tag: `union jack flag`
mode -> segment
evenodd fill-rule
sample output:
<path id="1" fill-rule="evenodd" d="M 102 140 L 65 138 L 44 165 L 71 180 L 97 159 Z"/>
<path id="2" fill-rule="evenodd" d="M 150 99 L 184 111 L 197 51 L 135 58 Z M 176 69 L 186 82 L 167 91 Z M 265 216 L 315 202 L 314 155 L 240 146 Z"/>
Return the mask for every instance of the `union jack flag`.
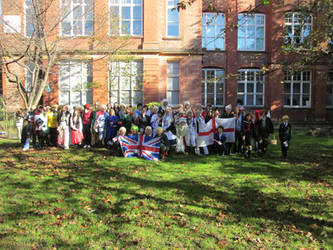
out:
<path id="1" fill-rule="evenodd" d="M 131 136 L 120 136 L 119 139 L 124 156 L 125 157 L 138 157 L 143 158 L 149 160 L 157 161 L 159 158 L 160 144 L 160 140 L 159 138 L 155 138 L 143 135 L 133 135 Z"/>

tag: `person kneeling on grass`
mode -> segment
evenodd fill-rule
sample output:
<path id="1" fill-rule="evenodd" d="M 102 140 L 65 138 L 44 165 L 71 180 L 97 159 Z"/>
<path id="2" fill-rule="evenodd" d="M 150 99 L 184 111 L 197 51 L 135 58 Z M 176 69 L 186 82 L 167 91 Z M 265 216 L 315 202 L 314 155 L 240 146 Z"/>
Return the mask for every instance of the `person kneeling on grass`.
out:
<path id="1" fill-rule="evenodd" d="M 167 154 L 170 148 L 169 143 L 168 137 L 167 136 L 164 132 L 164 131 L 162 127 L 158 127 L 156 130 L 156 138 L 160 138 L 160 159 L 163 160 Z"/>
<path id="2" fill-rule="evenodd" d="M 220 155 L 226 154 L 226 142 L 227 138 L 225 134 L 223 133 L 224 129 L 224 127 L 219 125 L 218 130 L 214 137 L 214 142 L 215 152 Z"/>

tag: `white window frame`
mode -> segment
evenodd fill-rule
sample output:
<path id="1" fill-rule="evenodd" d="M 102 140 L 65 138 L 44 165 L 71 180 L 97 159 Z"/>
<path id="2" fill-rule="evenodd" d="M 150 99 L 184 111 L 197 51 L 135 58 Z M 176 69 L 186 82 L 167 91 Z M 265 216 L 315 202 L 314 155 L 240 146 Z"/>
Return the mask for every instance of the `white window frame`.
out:
<path id="1" fill-rule="evenodd" d="M 110 36 L 114 35 L 129 36 L 143 36 L 143 27 L 144 23 L 143 16 L 143 0 L 141 2 L 141 4 L 135 3 L 134 4 L 134 0 L 129 0 L 130 2 L 131 3 L 127 3 L 121 2 L 124 0 L 118 0 L 118 3 L 114 3 L 115 0 L 108 0 L 109 6 L 109 14 L 110 12 L 109 19 L 109 27 L 108 32 Z M 122 7 L 130 7 L 130 19 L 125 20 L 130 22 L 130 33 L 128 34 L 125 32 L 122 26 L 122 10 L 121 12 Z M 118 30 L 116 34 L 112 31 L 112 26 L 113 18 L 111 12 L 112 14 L 111 8 L 114 7 L 118 7 L 118 12 L 117 16 L 118 20 L 113 21 L 118 23 Z M 141 21 L 141 29 L 140 34 L 134 34 L 134 27 L 133 23 L 136 21 Z M 139 7 L 137 6 L 141 7 L 141 18 L 143 19 L 134 19 L 134 7 Z"/>
<path id="2" fill-rule="evenodd" d="M 244 99 L 243 106 L 250 107 L 263 107 L 265 103 L 265 76 L 263 71 L 259 69 L 242 69 L 238 70 L 238 74 L 239 74 L 243 72 L 245 73 L 245 77 L 244 80 L 237 79 L 237 98 L 238 100 L 238 96 L 244 96 Z M 263 86 L 263 90 L 261 94 L 261 92 L 257 92 L 257 72 L 259 72 L 263 74 L 263 78 L 262 82 Z M 256 100 L 257 95 L 262 95 L 263 100 L 263 104 L 257 105 Z M 254 78 L 253 82 L 251 79 L 251 81 L 247 79 L 247 72 L 254 72 Z M 248 94 L 253 94 L 253 104 L 248 104 L 247 95 L 250 95 Z M 238 87 L 239 82 L 240 83 L 244 84 L 244 92 L 239 92 Z M 249 83 L 253 83 L 253 92 L 249 93 L 247 90 L 248 86 Z"/>
<path id="3" fill-rule="evenodd" d="M 330 98 L 332 98 L 331 102 L 332 100 L 332 105 L 326 105 L 327 108 L 333 108 L 333 70 L 328 72 L 328 76 L 327 85 L 331 85 L 332 87 L 332 94 L 331 92 L 332 97 Z M 331 73 L 331 77 L 330 75 Z"/>
<path id="4" fill-rule="evenodd" d="M 61 36 L 70 37 L 88 37 L 92 35 L 94 31 L 94 0 L 91 0 L 91 9 L 89 8 L 89 4 L 88 4 L 83 1 L 83 3 L 74 3 L 73 0 L 61 0 L 60 3 L 60 13 L 61 20 L 59 25 L 60 31 L 61 32 L 59 32 Z M 81 8 L 82 12 L 81 18 L 82 26 L 82 33 L 80 34 L 74 34 L 74 23 L 75 25 L 74 18 L 74 9 L 76 8 Z M 66 34 L 63 32 L 62 23 L 66 18 L 70 18 L 70 26 L 71 24 L 70 34 Z M 70 6 L 70 10 L 69 14 L 65 17 L 62 16 L 65 1 L 69 1 Z M 92 29 L 91 34 L 87 34 L 85 27 L 85 25 L 87 21 L 92 21 L 92 25 L 93 25 Z M 91 10 L 92 12 L 92 20 L 87 19 L 89 18 Z M 85 12 L 86 6 L 89 12 L 87 13 Z"/>
<path id="5" fill-rule="evenodd" d="M 291 40 L 291 45 L 296 48 L 300 46 L 304 43 L 304 39 L 308 36 L 304 36 L 305 26 L 310 27 L 310 36 L 313 26 L 312 28 L 313 19 L 311 15 L 309 15 L 310 19 L 310 22 L 306 22 L 306 20 L 304 20 L 304 23 L 298 22 L 296 21 L 300 19 L 301 18 L 297 18 L 297 15 L 301 15 L 301 13 L 297 12 L 286 12 L 285 15 L 285 31 L 287 26 L 291 26 L 292 32 L 292 36 L 288 36 L 290 35 L 286 33 L 285 36 L 285 44 L 289 44 L 286 40 L 288 39 L 287 38 Z M 301 26 L 299 25 L 303 25 L 300 36 L 300 42 L 298 43 L 295 42 L 295 31 L 296 31 L 298 26 Z M 287 21 L 287 15 L 290 14 L 292 15 L 292 21 L 290 22 Z M 304 18 L 307 19 L 307 18 L 308 17 Z"/>
<path id="6" fill-rule="evenodd" d="M 68 105 L 71 106 L 73 105 L 71 95 L 72 97 L 74 92 L 80 92 L 81 94 L 81 105 L 87 104 L 83 102 L 83 95 L 84 93 L 89 94 L 90 91 L 93 96 L 92 89 L 90 88 L 86 88 L 88 82 L 92 82 L 92 77 L 91 66 L 92 66 L 91 62 L 87 61 L 79 60 L 63 60 L 59 62 L 59 70 L 58 77 L 59 81 L 58 87 L 59 105 L 66 105 L 68 104 L 63 104 L 60 102 L 61 98 L 60 99 L 61 92 L 69 92 L 69 96 L 70 100 Z M 62 88 L 61 84 L 61 67 L 65 65 L 70 65 L 81 64 L 81 70 L 84 64 L 85 64 L 87 68 L 87 74 L 86 76 L 82 75 L 82 70 L 81 73 L 81 80 L 85 78 L 88 80 L 86 82 L 82 81 L 81 82 L 81 87 L 80 89 L 76 89 L 72 86 L 70 81 L 69 89 Z M 88 103 L 91 104 L 93 103 Z"/>
<path id="7" fill-rule="evenodd" d="M 238 14 L 238 22 L 237 41 L 237 50 L 240 51 L 265 51 L 266 49 L 266 16 L 265 14 L 253 13 L 240 13 L 242 14 Z M 249 38 L 247 35 L 247 27 L 249 26 L 254 26 L 254 30 L 255 34 L 254 38 L 255 42 L 255 48 L 253 49 L 246 49 L 247 45 L 247 41 Z M 263 27 L 264 29 L 263 43 L 263 47 L 262 49 L 258 49 L 257 42 L 257 32 L 257 28 L 259 27 Z M 245 36 L 244 38 L 245 44 L 244 48 L 239 48 L 239 27 L 242 26 L 245 28 Z M 247 19 L 248 16 L 253 17 L 254 15 L 255 23 L 253 24 L 248 24 Z M 257 15 L 259 17 L 263 17 L 264 23 L 262 24 L 258 24 L 256 23 L 256 19 Z M 240 23 L 241 16 L 242 17 L 246 19 L 245 23 Z"/>
<path id="8" fill-rule="evenodd" d="M 167 9 L 166 7 L 166 37 L 171 38 L 179 38 L 180 36 L 180 13 L 177 8 L 177 4 L 174 4 L 170 5 L 169 2 L 171 0 L 166 0 L 167 4 L 166 2 Z M 169 23 L 177 23 L 177 22 L 171 21 L 169 21 L 168 14 L 169 9 L 173 10 L 171 11 L 176 11 L 178 14 L 178 32 L 178 36 L 172 36 L 167 33 L 169 33 L 168 26 Z M 179 4 L 179 0 L 172 0 L 178 2 Z"/>
<path id="9" fill-rule="evenodd" d="M 181 70 L 180 66 L 180 61 L 168 61 L 167 64 L 167 74 L 166 91 L 166 97 L 168 97 L 168 92 L 178 92 L 179 96 L 179 98 L 178 103 L 172 103 L 171 104 L 172 100 L 168 100 L 170 105 L 172 106 L 174 105 L 178 105 L 180 102 L 180 91 L 181 85 L 180 78 Z M 179 84 L 179 89 L 169 89 L 168 86 L 168 79 L 171 78 L 178 78 Z M 179 70 L 178 74 L 169 73 L 168 70 L 168 64 L 172 64 L 177 62 Z"/>
<path id="10" fill-rule="evenodd" d="M 205 49 L 209 50 L 207 44 L 208 44 L 207 39 L 208 38 L 213 38 L 211 37 L 207 37 L 207 28 L 209 26 L 213 26 L 214 24 L 214 48 L 213 50 L 219 49 L 221 50 L 225 50 L 225 16 L 223 13 L 205 12 L 203 13 L 202 14 L 202 31 L 206 30 L 206 32 L 202 32 L 202 48 L 207 48 Z M 223 43 L 222 48 L 217 48 L 216 43 L 217 38 L 218 39 L 223 39 Z M 218 16 L 221 16 L 223 24 L 218 24 L 217 21 Z"/>
<path id="11" fill-rule="evenodd" d="M 202 92 L 203 90 L 203 98 L 202 102 L 204 106 L 207 106 L 207 86 L 208 82 L 207 77 L 207 71 L 214 71 L 215 80 L 214 80 L 210 82 L 214 82 L 214 103 L 209 103 L 212 105 L 218 107 L 223 107 L 225 104 L 225 71 L 224 69 L 216 68 L 203 68 L 202 71 L 202 83 L 204 86 Z M 221 82 L 223 86 L 223 101 L 221 104 L 217 104 L 217 83 L 220 82 Z M 223 79 L 222 77 L 219 81 L 217 78 L 217 71 L 222 71 L 223 73 Z"/>
<path id="12" fill-rule="evenodd" d="M 312 78 L 312 72 L 311 70 L 307 70 L 307 71 L 298 72 L 301 73 L 301 79 L 300 81 L 296 80 L 294 80 L 294 75 L 291 74 L 286 72 L 284 72 L 286 78 L 286 74 L 290 74 L 290 75 L 291 79 L 291 80 L 284 79 L 284 84 L 288 83 L 289 84 L 290 84 L 290 94 L 291 105 L 287 105 L 284 103 L 285 99 L 285 95 L 286 95 L 283 90 L 283 104 L 285 108 L 311 108 L 311 98 Z M 300 97 L 299 101 L 300 105 L 293 105 L 293 100 L 294 92 L 293 87 L 294 83 L 300 83 L 300 94 L 299 92 Z M 303 89 L 303 84 L 305 83 L 309 83 L 309 105 L 302 105 Z M 310 72 L 310 80 L 308 80 L 304 81 L 303 78 L 304 73 L 307 73 L 305 72 Z"/>
<path id="13" fill-rule="evenodd" d="M 108 91 L 109 91 L 108 96 L 109 103 L 114 102 L 111 97 L 111 92 L 113 91 L 117 91 L 118 93 L 118 97 L 116 101 L 117 102 L 122 104 L 129 105 L 133 106 L 138 103 L 143 103 L 144 92 L 143 89 L 143 60 L 135 60 L 130 62 L 118 61 L 114 61 L 109 63 L 108 78 L 109 78 Z M 130 70 L 129 74 L 130 82 L 130 98 L 129 103 L 123 103 L 121 100 L 122 91 L 121 81 L 121 77 L 125 77 L 121 75 L 121 71 L 122 65 L 126 65 L 128 62 L 130 65 Z M 136 75 L 135 72 L 136 71 L 135 67 L 134 62 L 136 63 L 140 62 L 141 64 L 141 75 Z M 134 89 L 134 84 L 138 77 L 141 78 L 141 90 Z M 134 101 L 134 92 L 136 91 L 141 91 L 142 99 L 135 102 Z M 116 89 L 112 89 L 112 84 L 113 78 L 117 78 L 118 82 L 118 88 Z M 127 89 L 126 92 L 128 91 Z"/>

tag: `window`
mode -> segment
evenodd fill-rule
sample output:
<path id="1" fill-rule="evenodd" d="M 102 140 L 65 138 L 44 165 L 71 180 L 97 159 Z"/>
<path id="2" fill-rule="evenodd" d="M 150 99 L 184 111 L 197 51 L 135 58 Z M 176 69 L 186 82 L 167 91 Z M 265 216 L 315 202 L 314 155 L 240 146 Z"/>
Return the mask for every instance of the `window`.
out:
<path id="1" fill-rule="evenodd" d="M 179 104 L 180 100 L 180 83 L 179 79 L 180 73 L 180 69 L 179 62 L 168 62 L 167 65 L 167 98 L 169 102 L 171 105 L 175 105 Z"/>
<path id="2" fill-rule="evenodd" d="M 309 71 L 306 71 L 302 72 L 294 72 L 296 73 L 292 74 L 289 72 L 285 72 L 284 83 L 284 106 L 287 107 L 309 107 L 311 106 L 310 102 L 311 86 L 311 72 Z"/>
<path id="3" fill-rule="evenodd" d="M 35 65 L 33 63 L 29 62 L 25 62 L 25 86 L 27 93 L 31 93 L 33 88 L 33 77 Z"/>
<path id="4" fill-rule="evenodd" d="M 179 37 L 179 12 L 177 8 L 177 4 L 179 3 L 179 0 L 167 0 L 167 36 L 170 37 Z"/>
<path id="5" fill-rule="evenodd" d="M 202 47 L 207 49 L 208 50 L 214 50 L 219 49 L 224 50 L 224 46 L 225 42 L 224 43 L 225 27 L 225 19 L 223 14 L 215 13 L 203 13 L 202 22 Z"/>
<path id="6" fill-rule="evenodd" d="M 326 103 L 327 107 L 333 108 L 333 71 L 330 71 L 328 74 L 327 91 L 327 101 Z"/>
<path id="7" fill-rule="evenodd" d="M 142 0 L 110 0 L 110 11 L 111 15 L 110 26 L 110 34 L 133 35 L 139 36 L 142 35 L 143 19 Z"/>
<path id="8" fill-rule="evenodd" d="M 305 40 L 310 34 L 312 26 L 312 18 L 310 15 L 306 16 L 300 13 L 294 12 L 289 12 L 285 14 L 285 44 L 287 44 L 297 48 L 298 47 L 302 44 L 304 44 Z"/>
<path id="9" fill-rule="evenodd" d="M 238 83 L 237 100 L 238 104 L 240 104 L 246 106 L 263 106 L 264 104 L 264 75 L 262 71 L 257 69 L 243 69 L 238 71 Z"/>
<path id="10" fill-rule="evenodd" d="M 207 104 L 211 104 L 215 106 L 223 106 L 224 104 L 224 85 L 225 79 L 224 70 L 220 69 L 216 69 L 210 68 L 208 69 L 203 69 L 202 72 L 202 103 L 205 107 Z"/>
<path id="11" fill-rule="evenodd" d="M 91 63 L 83 61 L 62 61 L 60 64 L 59 89 L 59 105 L 65 105 L 80 106 L 87 103 L 92 105 L 92 91 L 90 88 L 90 84 L 92 81 L 92 74 Z"/>
<path id="12" fill-rule="evenodd" d="M 90 36 L 93 32 L 93 18 L 94 14 L 93 7 L 93 0 L 62 0 L 62 9 L 61 7 L 62 15 L 61 30 L 61 34 L 65 36 Z"/>
<path id="13" fill-rule="evenodd" d="M 239 14 L 238 17 L 238 51 L 265 51 L 265 14 Z"/>
<path id="14" fill-rule="evenodd" d="M 35 14 L 35 10 L 33 6 L 33 0 L 25 0 L 25 36 L 30 37 L 33 35 L 34 31 Z"/>
<path id="15" fill-rule="evenodd" d="M 141 60 L 136 61 L 126 62 L 111 62 L 109 66 L 109 83 L 110 81 L 109 90 L 109 98 L 112 103 L 116 102 L 125 104 L 126 105 L 134 105 L 140 103 L 142 103 L 143 99 L 142 85 L 143 77 L 143 64 Z"/>

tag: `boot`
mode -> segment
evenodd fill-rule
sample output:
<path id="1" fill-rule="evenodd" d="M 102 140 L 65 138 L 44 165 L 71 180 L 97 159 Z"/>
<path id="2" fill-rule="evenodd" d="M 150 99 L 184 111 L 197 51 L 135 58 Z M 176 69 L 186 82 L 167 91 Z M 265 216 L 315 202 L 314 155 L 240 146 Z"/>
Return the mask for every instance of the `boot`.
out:
<path id="1" fill-rule="evenodd" d="M 247 153 L 248 157 L 246 157 L 250 159 L 251 157 L 251 151 L 249 149 Z"/>

